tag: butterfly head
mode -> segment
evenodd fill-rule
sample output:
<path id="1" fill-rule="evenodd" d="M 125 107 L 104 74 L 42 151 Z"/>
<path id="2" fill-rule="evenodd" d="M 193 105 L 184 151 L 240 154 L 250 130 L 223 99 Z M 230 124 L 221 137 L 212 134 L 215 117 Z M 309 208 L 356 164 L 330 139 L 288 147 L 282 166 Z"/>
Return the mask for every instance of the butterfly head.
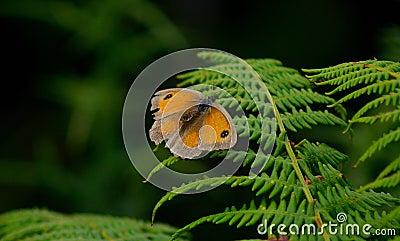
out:
<path id="1" fill-rule="evenodd" d="M 208 111 L 212 104 L 213 104 L 214 100 L 210 98 L 206 98 L 201 100 L 197 107 L 199 112 L 202 113 L 206 113 L 204 112 Z"/>

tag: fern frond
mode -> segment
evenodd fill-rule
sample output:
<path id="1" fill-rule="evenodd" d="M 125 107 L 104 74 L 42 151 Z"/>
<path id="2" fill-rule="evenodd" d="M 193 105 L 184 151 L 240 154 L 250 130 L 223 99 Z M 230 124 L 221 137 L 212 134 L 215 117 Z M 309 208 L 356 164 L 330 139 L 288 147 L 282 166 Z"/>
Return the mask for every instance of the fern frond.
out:
<path id="1" fill-rule="evenodd" d="M 304 72 L 310 74 L 305 76 L 310 78 L 318 85 L 332 85 L 339 86 L 345 83 L 345 86 L 339 90 L 343 90 L 359 84 L 369 84 L 369 83 L 381 80 L 387 80 L 393 78 L 399 78 L 400 76 L 397 72 L 400 72 L 400 63 L 388 61 L 367 60 L 367 61 L 352 62 L 348 63 L 341 64 L 331 67 L 320 69 L 303 69 Z"/>
<path id="2" fill-rule="evenodd" d="M 399 88 L 396 92 L 392 92 L 386 95 L 384 95 L 369 102 L 365 105 L 358 111 L 356 113 L 352 118 L 352 120 L 355 120 L 359 118 L 368 111 L 379 106 L 383 104 L 387 106 L 391 105 L 396 106 L 400 105 L 400 90 Z"/>
<path id="3" fill-rule="evenodd" d="M 400 122 L 400 107 L 399 105 L 397 110 L 396 110 L 380 113 L 376 115 L 370 116 L 366 116 L 350 120 L 349 119 L 349 123 L 358 123 L 373 124 L 378 121 L 383 122 L 391 121 L 394 122 Z"/>
<path id="4" fill-rule="evenodd" d="M 363 87 L 347 95 L 339 100 L 338 100 L 336 104 L 341 103 L 348 101 L 352 99 L 355 99 L 359 97 L 364 94 L 370 95 L 376 93 L 380 94 L 385 93 L 392 92 L 396 90 L 396 88 L 400 87 L 400 79 L 391 79 L 393 80 L 384 81 L 380 81 L 376 83 Z M 326 93 L 329 95 L 334 93 L 334 91 Z"/>
<path id="5" fill-rule="evenodd" d="M 312 167 L 319 163 L 332 165 L 333 167 L 337 167 L 339 164 L 348 160 L 348 156 L 327 145 L 323 143 L 313 143 L 306 141 L 300 145 L 296 147 L 297 154 L 301 160 L 307 162 L 308 165 Z"/>
<path id="6" fill-rule="evenodd" d="M 171 156 L 161 162 L 154 168 L 151 171 L 148 175 L 145 181 L 142 181 L 145 183 L 152 178 L 153 175 L 162 169 L 162 168 L 171 166 L 176 163 L 182 160 L 183 159 L 173 156 Z"/>
<path id="7" fill-rule="evenodd" d="M 254 201 L 251 201 L 249 207 L 245 204 L 239 209 L 233 206 L 227 209 L 222 213 L 207 216 L 199 219 L 191 223 L 180 229 L 173 235 L 171 241 L 182 233 L 190 230 L 201 224 L 206 223 L 222 224 L 227 222 L 230 226 L 234 225 L 238 228 L 245 226 L 250 226 L 260 224 L 263 219 L 270 223 L 282 223 L 288 226 L 293 223 L 294 223 L 300 226 L 304 223 L 314 223 L 314 212 L 312 204 L 307 204 L 306 200 L 299 202 L 297 202 L 293 194 L 288 204 L 284 200 L 278 204 L 272 200 L 267 202 L 265 199 L 262 199 L 260 205 L 257 206 Z"/>
<path id="8" fill-rule="evenodd" d="M 217 64 L 228 63 L 236 62 L 239 59 L 235 56 L 224 52 L 212 51 L 213 52 L 206 51 L 202 51 L 197 54 L 198 57 L 211 63 Z M 279 61 L 271 59 L 270 60 L 266 59 L 264 61 L 268 63 L 274 64 L 278 64 L 280 62 Z"/>
<path id="9" fill-rule="evenodd" d="M 260 71 L 263 70 L 269 70 L 273 67 L 278 66 L 282 66 L 282 62 L 278 60 L 269 58 L 264 58 L 262 59 L 246 59 L 246 62 L 254 68 Z"/>
<path id="10" fill-rule="evenodd" d="M 385 188 L 393 187 L 398 185 L 400 182 L 400 157 L 398 157 L 398 158 L 391 162 L 379 175 L 376 179 L 376 180 L 366 185 L 359 188 L 358 191 L 362 191 L 370 189 Z"/>
<path id="11" fill-rule="evenodd" d="M 310 185 L 310 189 L 312 193 L 316 193 L 319 191 L 323 192 L 325 191 L 327 186 L 333 186 L 337 184 L 338 184 L 343 187 L 350 186 L 349 184 L 344 177 L 344 175 L 339 171 L 330 165 L 326 164 L 318 163 L 319 168 L 318 172 L 312 172 L 315 174 L 311 176 L 311 172 L 309 172 L 305 171 L 309 178 L 312 183 Z M 316 176 L 313 176 L 317 173 L 320 173 Z"/>
<path id="12" fill-rule="evenodd" d="M 377 180 L 384 178 L 386 176 L 392 172 L 394 172 L 398 170 L 400 170 L 400 156 L 393 161 L 381 172 L 377 178 Z"/>
<path id="13" fill-rule="evenodd" d="M 306 107 L 310 105 L 315 103 L 328 104 L 334 103 L 333 99 L 320 94 L 309 89 L 295 89 L 293 88 L 289 90 L 282 90 L 275 93 L 275 99 L 274 97 L 275 102 L 279 109 L 285 112 L 289 109 L 292 109 L 298 107 Z"/>
<path id="14" fill-rule="evenodd" d="M 372 93 L 381 93 L 385 91 L 392 90 L 399 86 L 397 79 L 391 80 L 389 74 L 385 73 L 369 73 L 369 71 L 364 72 L 366 73 L 359 72 L 351 74 L 346 82 L 344 82 L 330 92 L 327 92 L 327 95 L 330 95 L 350 89 L 358 85 L 363 84 L 370 84 L 366 86 L 345 97 L 344 100 L 339 101 L 343 102 L 353 98 L 353 99 L 358 97 L 366 93 L 369 95 Z"/>
<path id="15" fill-rule="evenodd" d="M 371 189 L 384 188 L 388 188 L 397 186 L 400 182 L 400 170 L 391 175 L 375 181 L 363 186 L 359 189 L 361 191 Z"/>
<path id="16" fill-rule="evenodd" d="M 390 221 L 395 220 L 400 223 L 400 206 L 397 206 L 397 207 L 393 209 L 390 213 L 383 218 L 382 222 L 385 223 L 389 222 Z"/>
<path id="17" fill-rule="evenodd" d="M 193 190 L 197 190 L 204 187 L 218 186 L 222 184 L 234 187 L 251 187 L 252 191 L 256 192 L 256 196 L 264 195 L 269 191 L 269 198 L 273 198 L 279 194 L 281 199 L 285 198 L 293 192 L 300 196 L 302 192 L 301 185 L 297 180 L 293 168 L 289 165 L 282 165 L 283 162 L 290 163 L 290 160 L 285 160 L 281 158 L 277 158 L 272 162 L 274 166 L 272 174 L 268 175 L 265 173 L 260 174 L 260 176 L 251 177 L 247 176 L 236 176 L 228 177 L 224 176 L 220 177 L 204 177 L 204 179 L 200 179 L 187 184 L 183 184 L 179 187 L 168 193 L 161 198 L 155 206 L 153 210 L 152 221 L 154 220 L 157 211 L 165 202 L 169 201 L 178 195 Z M 280 169 L 284 167 L 286 169 Z"/>
<path id="18" fill-rule="evenodd" d="M 127 218 L 120 218 L 108 216 L 91 214 L 81 214 L 65 215 L 45 210 L 35 209 L 30 210 L 19 210 L 7 212 L 0 215 L 0 240 L 5 241 L 10 241 L 23 240 L 27 241 L 56 240 L 81 240 L 85 241 L 118 240 L 168 240 L 176 229 L 170 226 L 162 224 L 156 224 L 152 226 L 145 222 Z M 187 240 L 183 235 L 178 240 Z"/>
<path id="19" fill-rule="evenodd" d="M 370 60 L 364 61 L 347 63 L 323 69 L 303 70 L 303 71 L 312 75 L 306 76 L 319 85 L 327 85 L 338 86 L 334 89 L 326 94 L 331 95 L 361 85 L 362 87 L 354 91 L 337 101 L 333 106 L 359 97 L 364 94 L 371 95 L 369 94 L 377 93 L 381 95 L 387 94 L 365 105 L 352 119 L 357 119 L 367 111 L 378 106 L 383 103 L 388 104 L 398 105 L 400 101 L 399 93 L 400 77 L 400 63 L 385 61 Z"/>
<path id="20" fill-rule="evenodd" d="M 340 99 L 330 106 L 335 106 L 351 100 L 356 99 L 363 95 L 370 95 L 374 94 L 378 96 L 367 103 L 355 113 L 349 121 L 349 125 L 346 131 L 350 129 L 352 124 L 357 123 L 372 124 L 378 121 L 383 122 L 390 121 L 400 123 L 400 63 L 398 62 L 371 60 L 347 63 L 322 69 L 303 70 L 310 75 L 308 77 L 319 85 L 330 85 L 336 87 L 326 94 L 330 95 L 352 89 L 350 93 Z M 384 135 L 377 140 L 364 152 L 355 165 L 356 166 L 387 146 L 388 144 L 400 141 L 400 127 L 396 127 Z M 393 187 L 400 183 L 398 173 L 392 173 L 389 177 L 388 174 L 398 170 L 398 158 L 382 172 L 376 180 L 360 188 L 359 190 L 365 190 L 370 188 Z M 390 106 L 385 112 L 373 115 L 365 115 L 368 111 L 382 107 L 383 105 Z"/>
<path id="21" fill-rule="evenodd" d="M 389 131 L 388 133 L 382 134 L 384 135 L 377 140 L 373 142 L 373 143 L 365 152 L 359 159 L 356 165 L 360 162 L 362 162 L 366 160 L 366 159 L 370 157 L 378 151 L 382 150 L 384 148 L 388 145 L 393 142 L 398 142 L 400 139 L 400 127 L 397 128 L 397 129 Z"/>
<path id="22" fill-rule="evenodd" d="M 169 192 L 160 199 L 155 206 L 152 213 L 152 218 L 151 222 L 153 223 L 155 218 L 155 216 L 158 210 L 165 202 L 169 201 L 178 195 L 189 191 L 192 190 L 197 190 L 205 186 L 217 186 L 222 184 L 226 182 L 229 178 L 230 177 L 221 176 L 223 177 L 211 177 L 213 178 L 205 177 L 204 179 L 200 179 L 189 183 L 187 184 L 183 184 L 179 187 L 177 188 L 173 188 L 173 191 Z"/>
<path id="23" fill-rule="evenodd" d="M 322 215 L 324 213 L 322 211 L 327 212 L 333 214 L 343 212 L 345 212 L 350 215 L 353 215 L 355 210 L 363 212 L 370 211 L 374 211 L 376 207 L 389 206 L 394 203 L 399 202 L 399 199 L 397 199 L 388 194 L 382 193 L 377 193 L 373 191 L 365 191 L 361 193 L 353 191 L 348 187 L 343 187 L 337 184 L 336 185 L 328 187 L 324 190 L 320 190 L 318 193 L 319 204 L 317 204 L 321 211 Z"/>
<path id="24" fill-rule="evenodd" d="M 312 125 L 316 125 L 320 124 L 325 125 L 332 125 L 346 126 L 346 122 L 340 118 L 334 115 L 327 110 L 323 111 L 313 111 L 310 107 L 306 106 L 306 111 L 293 109 L 291 113 L 286 111 L 283 115 L 282 113 L 283 118 L 283 122 L 288 129 L 294 132 L 304 129 L 311 129 Z"/>
<path id="25" fill-rule="evenodd" d="M 311 88 L 312 86 L 307 79 L 302 76 L 297 70 L 290 68 L 282 66 L 277 66 L 260 68 L 253 65 L 254 69 L 259 73 L 262 79 L 268 87 L 270 92 L 274 95 L 278 92 L 284 90 L 288 91 L 294 88 Z"/>

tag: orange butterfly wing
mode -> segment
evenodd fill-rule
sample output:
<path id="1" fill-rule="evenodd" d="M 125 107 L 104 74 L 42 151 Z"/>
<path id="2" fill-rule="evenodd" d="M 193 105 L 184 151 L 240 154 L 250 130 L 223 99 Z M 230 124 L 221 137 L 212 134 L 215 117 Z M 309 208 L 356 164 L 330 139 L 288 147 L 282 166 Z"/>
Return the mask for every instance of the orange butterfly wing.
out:
<path id="1" fill-rule="evenodd" d="M 184 130 L 180 134 L 183 144 L 190 148 L 197 148 L 200 142 L 200 138 L 199 133 L 202 126 L 203 126 L 204 118 L 200 117 L 193 120 L 189 123 L 188 122 L 188 127 L 182 126 L 181 128 Z"/>
<path id="2" fill-rule="evenodd" d="M 179 113 L 183 112 L 191 106 L 196 104 L 204 97 L 201 93 L 189 89 L 181 88 L 174 88 L 170 89 L 164 90 L 157 92 L 151 101 L 152 105 L 151 110 L 158 110 L 154 114 L 156 120 L 160 118 L 164 118 L 170 115 L 175 113 Z"/>
<path id="3" fill-rule="evenodd" d="M 163 140 L 171 138 L 173 135 L 179 131 L 180 127 L 179 119 L 182 113 L 191 106 L 199 102 L 204 96 L 199 92 L 188 89 L 182 88 L 175 88 L 171 89 L 168 89 L 156 92 L 151 101 L 151 110 L 157 110 L 154 114 L 153 113 L 155 121 L 150 131 L 150 139 L 157 144 L 161 143 Z"/>
<path id="4" fill-rule="evenodd" d="M 200 148 L 206 150 L 228 149 L 233 146 L 236 142 L 237 136 L 233 122 L 229 114 L 223 107 L 218 104 L 214 103 L 206 113 L 204 121 L 203 126 L 200 131 L 201 144 Z"/>

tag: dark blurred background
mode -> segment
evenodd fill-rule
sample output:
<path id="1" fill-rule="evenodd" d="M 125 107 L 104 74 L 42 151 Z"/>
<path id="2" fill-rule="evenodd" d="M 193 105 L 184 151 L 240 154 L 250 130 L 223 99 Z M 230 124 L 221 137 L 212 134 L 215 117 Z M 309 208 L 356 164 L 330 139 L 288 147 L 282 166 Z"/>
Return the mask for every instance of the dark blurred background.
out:
<path id="1" fill-rule="evenodd" d="M 62 212 L 92 212 L 128 216 L 148 220 L 155 203 L 165 193 L 150 185 L 142 183 L 143 178 L 135 171 L 125 152 L 121 132 L 121 115 L 125 95 L 138 73 L 154 60 L 173 51 L 191 47 L 208 47 L 223 50 L 244 58 L 273 58 L 281 60 L 285 65 L 296 69 L 325 67 L 345 62 L 375 58 L 400 61 L 400 1 L 381 1 L 371 5 L 364 1 L 309 1 L 233 1 L 211 0 L 200 1 L 92 0 L 85 1 L 69 0 L 52 1 L 38 0 L 2 0 L 0 4 L 1 56 L 2 93 L 1 97 L 0 192 L 0 212 L 18 208 L 43 207 Z M 221 211 L 227 206 L 249 202 L 252 194 L 245 190 L 221 188 L 205 194 L 179 197 L 161 208 L 157 220 L 181 227 L 201 216 Z M 393 159 L 393 153 L 385 152 L 375 156 L 375 160 L 384 160 L 378 169 L 373 160 L 362 165 L 357 169 L 350 168 L 366 147 L 389 126 L 384 124 L 379 130 L 361 126 L 350 148 L 348 139 L 335 128 L 318 129 L 318 133 L 326 133 L 315 138 L 336 146 L 353 159 L 344 168 L 345 175 L 357 186 L 373 179 L 386 163 Z M 239 230 L 213 225 L 206 225 L 194 230 L 195 238 L 209 237 L 210 233 L 221 233 L 219 240 L 228 240 L 249 234 L 255 235 L 255 230 Z M 315 135 L 308 131 L 305 135 Z"/>

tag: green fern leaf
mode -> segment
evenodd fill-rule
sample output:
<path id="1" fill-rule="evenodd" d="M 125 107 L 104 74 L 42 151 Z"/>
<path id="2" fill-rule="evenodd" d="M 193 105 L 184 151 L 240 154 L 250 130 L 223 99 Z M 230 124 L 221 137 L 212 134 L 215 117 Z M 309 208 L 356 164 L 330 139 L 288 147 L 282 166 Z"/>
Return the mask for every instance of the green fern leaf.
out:
<path id="1" fill-rule="evenodd" d="M 356 89 L 329 106 L 335 106 L 359 97 L 363 95 L 370 95 L 374 94 L 379 96 L 368 102 L 356 112 L 350 120 L 346 131 L 350 129 L 352 124 L 356 123 L 373 124 L 379 121 L 384 122 L 390 121 L 399 123 L 400 119 L 400 63 L 388 61 L 368 60 L 369 61 L 352 62 L 322 69 L 303 70 L 310 75 L 308 77 L 319 85 L 330 85 L 336 87 L 326 94 L 330 95 L 348 90 Z M 371 188 L 393 187 L 399 184 L 398 175 L 395 171 L 398 170 L 398 158 L 382 172 L 376 180 L 359 189 L 364 190 Z M 400 141 L 400 127 L 397 127 L 385 134 L 371 145 L 361 156 L 355 166 L 369 158 L 378 151 L 383 150 L 388 144 Z M 395 107 L 375 115 L 365 115 L 368 111 L 382 107 L 383 105 Z M 390 176 L 387 175 L 392 172 Z"/>
<path id="2" fill-rule="evenodd" d="M 400 63 L 390 62 L 392 61 L 386 61 L 369 60 L 365 61 L 353 62 L 341 64 L 335 66 L 322 69 L 303 69 L 303 71 L 312 75 L 306 75 L 306 77 L 310 78 L 318 85 L 331 85 L 340 86 L 344 84 L 342 88 L 336 90 L 336 92 L 344 90 L 359 84 L 369 84 L 369 83 L 381 80 L 387 80 L 393 78 L 399 78 L 398 72 L 400 72 Z"/>
<path id="3" fill-rule="evenodd" d="M 167 167 L 171 166 L 176 163 L 182 160 L 182 159 L 179 158 L 174 156 L 171 156 L 161 162 L 154 168 L 151 171 L 148 175 L 145 181 L 143 182 L 146 182 L 151 179 L 152 176 L 160 170 L 165 167 Z"/>
<path id="4" fill-rule="evenodd" d="M 289 110 L 287 109 L 292 109 L 298 107 L 306 107 L 312 104 L 316 103 L 329 104 L 334 103 L 333 99 L 320 94 L 309 89 L 297 89 L 293 88 L 289 90 L 284 89 L 280 91 L 275 93 L 275 99 L 274 97 L 275 102 L 279 109 L 285 112 Z"/>
<path id="5" fill-rule="evenodd" d="M 384 134 L 382 137 L 375 141 L 373 143 L 359 159 L 358 163 L 356 165 L 360 162 L 362 162 L 366 160 L 366 159 L 370 157 L 378 151 L 382 150 L 384 148 L 388 145 L 393 142 L 398 142 L 400 139 L 400 127 L 397 128 L 397 129 L 389 131 L 389 132 Z"/>
<path id="6" fill-rule="evenodd" d="M 375 99 L 368 103 L 364 106 L 353 116 L 352 120 L 358 119 L 359 118 L 368 111 L 379 106 L 383 104 L 387 106 L 390 105 L 396 106 L 400 105 L 400 89 L 395 92 L 392 92 L 388 94 Z"/>
<path id="7" fill-rule="evenodd" d="M 382 188 L 388 188 L 397 186 L 400 182 L 400 171 L 397 171 L 397 172 L 391 175 L 381 179 L 375 181 L 368 184 L 364 186 L 359 189 L 360 191 L 364 190 Z"/>
<path id="8" fill-rule="evenodd" d="M 175 228 L 162 224 L 156 224 L 152 226 L 148 223 L 127 218 L 120 218 L 101 215 L 89 214 L 81 214 L 65 215 L 45 210 L 36 209 L 28 210 L 20 210 L 4 213 L 0 215 L 0 240 L 5 241 L 18 241 L 68 240 L 98 241 L 105 240 L 141 240 L 145 241 L 154 240 L 168 240 L 175 231 Z M 178 240 L 188 240 L 183 235 Z"/>
<path id="9" fill-rule="evenodd" d="M 371 116 L 366 116 L 350 120 L 349 121 L 350 125 L 352 123 L 358 123 L 373 124 L 378 121 L 383 122 L 391 121 L 394 122 L 400 122 L 400 107 L 399 105 L 397 110 L 395 110 L 386 112 Z"/>
<path id="10" fill-rule="evenodd" d="M 387 215 L 383 218 L 382 222 L 386 224 L 387 223 L 389 223 L 394 220 L 395 221 L 400 222 L 400 206 L 399 206 L 394 209 Z"/>
<path id="11" fill-rule="evenodd" d="M 339 164 L 348 160 L 348 157 L 342 153 L 331 147 L 323 143 L 313 143 L 306 141 L 300 145 L 296 147 L 297 152 L 300 159 L 306 162 L 311 166 L 318 164 L 316 163 L 329 164 L 331 165 L 336 168 Z"/>
<path id="12" fill-rule="evenodd" d="M 333 125 L 346 126 L 346 124 L 343 120 L 327 111 L 328 110 L 322 111 L 313 111 L 310 107 L 306 106 L 306 111 L 293 109 L 291 113 L 287 112 L 283 113 L 283 122 L 288 129 L 294 132 L 304 129 L 310 129 L 313 127 L 310 125 L 316 125 L 320 124 L 327 125 Z"/>
<path id="13" fill-rule="evenodd" d="M 398 158 L 393 161 L 381 172 L 377 178 L 377 180 L 384 178 L 386 176 L 392 172 L 394 172 L 398 170 L 400 170 L 400 155 Z"/>
<path id="14" fill-rule="evenodd" d="M 274 200 L 267 203 L 265 199 L 261 199 L 261 204 L 257 206 L 253 200 L 247 208 L 247 205 L 243 205 L 242 208 L 238 209 L 234 207 L 228 208 L 222 213 L 207 216 L 199 219 L 187 225 L 179 230 L 172 236 L 172 240 L 180 235 L 180 234 L 188 231 L 203 223 L 211 223 L 220 224 L 227 223 L 230 225 L 235 225 L 236 227 L 249 226 L 255 225 L 261 223 L 261 220 L 266 220 L 272 223 L 285 223 L 289 226 L 293 217 L 293 212 L 297 213 L 298 223 L 313 223 L 314 221 L 313 215 L 314 211 L 310 204 L 307 209 L 306 199 L 304 200 L 297 205 L 294 196 L 288 205 L 286 202 L 281 202 L 278 206 Z M 276 218 L 276 213 L 280 214 L 280 218 Z M 288 217 L 285 221 L 282 217 Z M 290 206 L 290 211 L 286 209 Z"/>

